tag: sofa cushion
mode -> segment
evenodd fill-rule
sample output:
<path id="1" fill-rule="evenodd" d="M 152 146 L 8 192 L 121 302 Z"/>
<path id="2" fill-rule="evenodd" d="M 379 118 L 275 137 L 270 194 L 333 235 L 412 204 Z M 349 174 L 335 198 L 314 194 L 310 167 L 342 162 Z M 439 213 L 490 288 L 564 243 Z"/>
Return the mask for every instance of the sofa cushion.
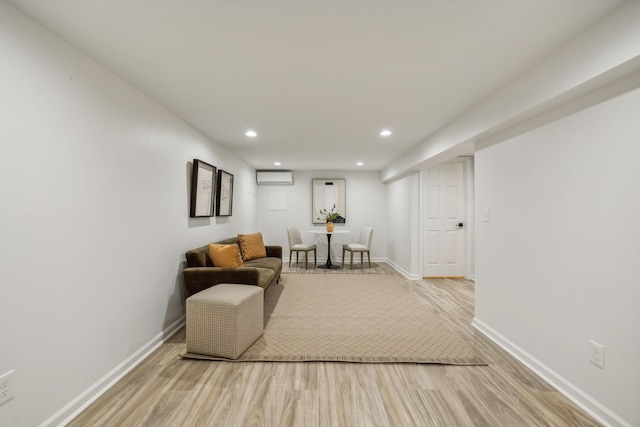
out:
<path id="1" fill-rule="evenodd" d="M 258 233 L 248 234 L 239 234 L 238 239 L 242 252 L 242 257 L 244 261 L 267 257 L 266 256 L 266 249 L 263 240 L 262 234 L 259 231 Z"/>
<path id="2" fill-rule="evenodd" d="M 211 243 L 209 246 L 209 253 L 215 267 L 243 267 L 243 261 L 238 248 L 237 244 L 215 244 Z"/>
<path id="3" fill-rule="evenodd" d="M 244 266 L 248 267 L 265 268 L 273 271 L 276 273 L 280 273 L 282 262 L 281 258 L 266 257 L 268 258 L 261 258 L 248 261 L 244 262 Z"/>
<path id="4" fill-rule="evenodd" d="M 273 280 L 274 282 L 275 273 L 273 270 L 266 268 L 257 268 L 258 272 L 258 281 L 257 285 L 266 290 L 266 289 L 270 284 Z"/>

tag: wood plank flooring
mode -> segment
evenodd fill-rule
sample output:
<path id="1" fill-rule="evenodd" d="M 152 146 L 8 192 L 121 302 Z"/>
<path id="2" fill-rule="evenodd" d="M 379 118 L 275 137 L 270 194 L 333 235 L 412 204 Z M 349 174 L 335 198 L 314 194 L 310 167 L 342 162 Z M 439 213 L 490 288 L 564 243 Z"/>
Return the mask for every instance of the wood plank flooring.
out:
<path id="1" fill-rule="evenodd" d="M 185 347 L 184 328 L 91 405 L 68 425 L 72 427 L 109 426 L 350 426 L 599 426 L 596 421 L 479 333 L 470 325 L 474 309 L 474 283 L 461 279 L 425 279 L 417 281 L 404 281 L 406 287 L 424 304 L 440 313 L 446 323 L 467 338 L 488 366 L 463 366 L 396 364 L 373 364 L 312 362 L 302 363 L 240 363 L 187 360 L 177 356 Z M 390 273 L 401 277 L 387 266 Z"/>

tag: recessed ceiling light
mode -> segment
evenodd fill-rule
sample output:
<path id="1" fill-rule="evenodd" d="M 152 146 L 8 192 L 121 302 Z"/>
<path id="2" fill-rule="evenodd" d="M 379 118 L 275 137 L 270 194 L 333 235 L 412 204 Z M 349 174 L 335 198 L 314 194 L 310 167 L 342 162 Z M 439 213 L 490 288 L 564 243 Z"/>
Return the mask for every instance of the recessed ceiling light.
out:
<path id="1" fill-rule="evenodd" d="M 281 162 L 274 162 L 275 167 L 276 166 L 280 166 L 281 164 Z"/>
<path id="2" fill-rule="evenodd" d="M 256 132 L 252 130 L 249 130 L 245 132 L 245 134 L 247 137 L 251 137 L 252 138 L 257 136 L 257 134 Z"/>
<path id="3" fill-rule="evenodd" d="M 363 166 L 364 163 L 362 162 L 357 162 L 356 165 L 359 166 Z"/>
<path id="4" fill-rule="evenodd" d="M 384 137 L 389 136 L 391 135 L 391 131 L 387 129 L 380 131 L 380 135 Z"/>

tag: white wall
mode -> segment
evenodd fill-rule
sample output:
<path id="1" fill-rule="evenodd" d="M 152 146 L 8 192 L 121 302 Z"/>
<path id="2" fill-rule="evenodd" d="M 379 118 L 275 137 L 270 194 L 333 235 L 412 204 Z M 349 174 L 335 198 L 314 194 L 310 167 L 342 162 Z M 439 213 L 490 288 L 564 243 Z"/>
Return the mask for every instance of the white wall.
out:
<path id="1" fill-rule="evenodd" d="M 614 425 L 640 425 L 640 326 L 640 288 L 637 277 L 637 263 L 640 258 L 640 169 L 637 162 L 640 157 L 640 90 L 635 90 L 584 111 L 476 153 L 476 324 L 536 368 L 545 376 L 588 406 L 601 418 Z M 604 371 L 588 362 L 590 338 L 604 345 Z M 490 222 L 481 221 L 484 207 L 490 208 Z"/>
<path id="2" fill-rule="evenodd" d="M 419 205 L 421 197 L 420 195 L 419 174 L 415 174 L 387 184 L 387 196 L 389 201 L 387 209 L 389 221 L 389 230 L 387 242 L 387 251 L 389 262 L 397 269 L 408 277 L 415 279 L 423 277 L 420 268 L 420 246 L 421 221 L 419 217 L 420 209 Z"/>
<path id="3" fill-rule="evenodd" d="M 162 331 L 180 321 L 183 315 L 182 265 L 185 250 L 256 227 L 255 179 L 253 169 L 198 133 L 157 104 L 2 1 L 0 4 L 0 166 L 0 374 L 15 369 L 15 397 L 0 407 L 0 425 L 16 427 L 40 425 L 151 343 L 160 339 Z M 188 219 L 188 163 L 197 157 L 235 174 L 234 214 L 230 219 Z"/>
<path id="4" fill-rule="evenodd" d="M 385 243 L 387 239 L 387 192 L 385 184 L 380 182 L 379 173 L 367 171 L 293 171 L 294 186 L 282 186 L 264 185 L 258 186 L 258 228 L 254 231 L 261 231 L 266 244 L 282 245 L 283 249 L 283 257 L 288 260 L 289 248 L 287 237 L 287 227 L 298 226 L 303 242 L 316 242 L 318 246 L 318 263 L 326 261 L 327 249 L 326 236 L 308 233 L 309 229 L 324 227 L 312 222 L 312 178 L 346 178 L 346 224 L 335 224 L 339 228 L 349 230 L 349 234 L 343 235 L 337 234 L 332 236 L 332 261 L 341 260 L 341 245 L 345 243 L 356 242 L 362 227 L 369 226 L 374 227 L 371 252 L 371 259 L 385 260 L 387 256 Z"/>

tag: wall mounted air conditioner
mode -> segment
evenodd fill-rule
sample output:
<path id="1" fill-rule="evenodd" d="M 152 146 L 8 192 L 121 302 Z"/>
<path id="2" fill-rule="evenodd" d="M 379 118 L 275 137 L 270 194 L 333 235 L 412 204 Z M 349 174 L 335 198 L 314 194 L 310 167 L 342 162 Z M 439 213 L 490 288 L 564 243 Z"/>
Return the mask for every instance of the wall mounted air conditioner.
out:
<path id="1" fill-rule="evenodd" d="M 293 185 L 293 173 L 290 171 L 257 171 L 256 173 L 257 185 Z"/>

